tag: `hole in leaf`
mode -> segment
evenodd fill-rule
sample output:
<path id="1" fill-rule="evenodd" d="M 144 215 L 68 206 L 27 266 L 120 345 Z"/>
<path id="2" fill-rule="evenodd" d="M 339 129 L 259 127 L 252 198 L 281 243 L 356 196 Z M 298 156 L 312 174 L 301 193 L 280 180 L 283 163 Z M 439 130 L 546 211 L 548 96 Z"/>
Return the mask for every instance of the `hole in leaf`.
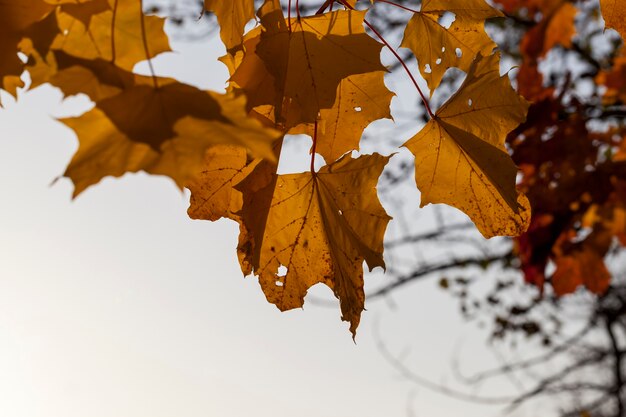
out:
<path id="1" fill-rule="evenodd" d="M 455 55 L 456 53 L 457 58 L 461 58 L 463 53 L 461 49 L 460 48 L 456 48 L 455 51 Z"/>
<path id="2" fill-rule="evenodd" d="M 280 265 L 277 272 L 276 276 L 280 277 L 284 277 L 287 275 L 288 269 L 288 268 L 283 265 Z"/>
<path id="3" fill-rule="evenodd" d="M 339 215 L 343 216 L 343 211 L 342 210 L 338 210 Z"/>
<path id="4" fill-rule="evenodd" d="M 362 110 L 363 109 L 359 106 L 355 107 L 354 106 L 354 110 L 357 112 L 361 112 Z"/>
<path id="5" fill-rule="evenodd" d="M 424 67 L 424 72 L 429 74 L 433 72 L 432 71 L 430 65 L 431 64 L 426 64 Z"/>
<path id="6" fill-rule="evenodd" d="M 445 11 L 438 20 L 438 23 L 442 26 L 447 29 L 449 29 L 454 21 L 456 20 L 456 16 L 454 13 Z"/>
<path id="7" fill-rule="evenodd" d="M 468 106 L 471 107 L 473 106 L 473 100 L 470 98 L 468 101 Z"/>
<path id="8" fill-rule="evenodd" d="M 439 58 L 436 60 L 436 64 L 439 65 L 441 64 L 442 60 L 443 59 Z"/>
<path id="9" fill-rule="evenodd" d="M 283 285 L 285 284 L 281 281 L 279 280 L 275 282 L 276 286 L 281 287 L 285 286 Z"/>

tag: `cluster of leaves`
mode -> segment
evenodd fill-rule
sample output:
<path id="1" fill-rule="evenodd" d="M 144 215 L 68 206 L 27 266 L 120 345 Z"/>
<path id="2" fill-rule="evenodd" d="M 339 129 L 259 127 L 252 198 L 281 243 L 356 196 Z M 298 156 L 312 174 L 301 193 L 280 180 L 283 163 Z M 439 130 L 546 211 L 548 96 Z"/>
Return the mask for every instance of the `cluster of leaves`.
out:
<path id="1" fill-rule="evenodd" d="M 267 0 L 257 9 L 253 0 L 205 0 L 204 9 L 216 14 L 227 54 L 221 59 L 231 74 L 226 94 L 205 91 L 155 74 L 149 60 L 170 49 L 163 18 L 147 14 L 142 0 L 29 0 L 18 2 L 0 1 L 0 88 L 15 94 L 25 70 L 31 75 L 31 88 L 50 83 L 68 96 L 85 93 L 96 106 L 79 117 L 61 120 L 78 134 L 79 148 L 64 174 L 75 183 L 75 196 L 105 177 L 140 171 L 167 176 L 192 191 L 189 216 L 199 219 L 231 218 L 240 224 L 238 254 L 243 273 L 257 275 L 267 299 L 283 310 L 301 307 L 308 289 L 319 282 L 330 287 L 340 301 L 342 314 L 354 335 L 364 306 L 363 261 L 371 268 L 383 266 L 383 240 L 389 217 L 377 199 L 376 184 L 389 158 L 375 154 L 353 157 L 365 128 L 375 120 L 391 117 L 389 106 L 393 95 L 383 83 L 388 69 L 380 63 L 381 48 L 388 47 L 413 82 L 431 120 L 403 145 L 415 155 L 415 180 L 423 198 L 421 204 L 444 203 L 465 211 L 485 237 L 521 235 L 518 248 L 530 281 L 539 283 L 538 272 L 559 246 L 564 248 L 558 265 L 585 273 L 571 250 L 583 251 L 580 239 L 568 246 L 551 238 L 549 246 L 541 240 L 544 228 L 554 229 L 557 222 L 547 221 L 539 204 L 531 222 L 530 202 L 515 186 L 518 169 L 505 148 L 505 138 L 514 129 L 520 140 L 510 142 L 518 164 L 524 169 L 524 188 L 530 197 L 544 174 L 526 168 L 523 149 L 536 150 L 530 130 L 555 122 L 543 119 L 542 105 L 563 105 L 542 89 L 536 63 L 554 44 L 566 44 L 573 31 L 562 23 L 573 16 L 570 2 L 523 2 L 525 12 L 542 16 L 542 23 L 525 44 L 527 60 L 521 70 L 519 89 L 533 104 L 529 121 L 518 127 L 525 119 L 530 104 L 513 90 L 507 76 L 500 76 L 500 55 L 484 29 L 485 20 L 504 16 L 483 0 L 423 0 L 420 11 L 388 1 L 322 0 L 315 15 L 303 16 L 298 3 L 285 14 L 279 0 Z M 450 67 L 466 72 L 465 81 L 445 104 L 433 112 L 414 75 L 381 33 L 366 19 L 367 9 L 380 6 L 401 8 L 407 14 L 401 46 L 413 54 L 432 96 Z M 277 175 L 283 141 L 287 134 L 306 134 L 312 137 L 310 173 Z M 589 209 L 585 219 L 617 234 L 616 213 L 622 203 L 617 196 L 603 201 L 592 199 L 579 205 Z M 623 6 L 604 0 L 607 22 L 623 32 Z M 558 217 L 559 233 L 577 227 L 576 219 Z M 139 75 L 133 70 L 143 60 L 150 64 L 151 76 Z M 506 13 L 517 13 L 521 2 L 500 1 Z M 313 162 L 318 153 L 328 164 L 316 172 Z M 618 101 L 621 87 L 606 81 Z M 451 25 L 443 24 L 443 17 L 454 15 Z M 587 188 L 594 191 L 599 186 L 592 181 Z M 607 72 L 607 81 L 620 77 Z M 246 32 L 250 20 L 258 23 Z M 576 175 L 587 171 L 572 167 Z"/>
<path id="2" fill-rule="evenodd" d="M 576 18 L 585 14 L 586 2 L 574 3 L 559 0 L 545 1 L 501 1 L 505 12 L 527 25 L 519 46 L 521 62 L 518 78 L 519 91 L 532 103 L 526 121 L 511 133 L 508 139 L 514 160 L 523 173 L 522 188 L 530 199 L 533 213 L 529 231 L 516 239 L 516 248 L 526 280 L 542 289 L 547 277 L 557 295 L 570 294 L 582 285 L 596 294 L 603 294 L 610 284 L 611 277 L 604 259 L 616 242 L 622 246 L 626 243 L 625 154 L 623 139 L 626 132 L 623 120 L 621 94 L 626 79 L 621 72 L 623 57 L 610 55 L 604 57 L 593 49 L 594 42 L 619 43 L 619 38 L 609 39 L 598 25 L 594 32 L 589 26 L 580 36 L 584 41 L 576 40 Z M 579 68 L 571 68 L 546 83 L 540 66 L 545 65 L 547 53 L 556 49 L 577 55 Z M 606 26 L 617 29 L 622 36 L 626 35 L 623 4 L 605 0 L 600 3 Z M 609 51 L 618 51 L 614 45 Z"/>

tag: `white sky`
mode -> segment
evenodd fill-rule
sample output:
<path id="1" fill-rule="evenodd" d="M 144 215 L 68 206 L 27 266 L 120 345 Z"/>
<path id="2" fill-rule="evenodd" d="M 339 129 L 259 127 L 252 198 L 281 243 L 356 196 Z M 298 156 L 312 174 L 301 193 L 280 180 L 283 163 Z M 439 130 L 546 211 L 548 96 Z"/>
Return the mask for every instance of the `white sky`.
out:
<path id="1" fill-rule="evenodd" d="M 186 217 L 187 199 L 168 179 L 130 174 L 120 180 L 107 179 L 71 202 L 71 183 L 65 179 L 48 186 L 64 169 L 77 145 L 73 133 L 48 115 L 68 115 L 86 103 L 80 99 L 61 105 L 59 94 L 48 87 L 23 96 L 18 106 L 5 96 L 6 110 L 0 110 L 0 189 L 2 193 L 0 227 L 0 415 L 11 417 L 293 417 L 361 417 L 406 416 L 411 407 L 417 416 L 437 417 L 498 415 L 498 409 L 463 404 L 404 382 L 378 352 L 372 334 L 374 321 L 380 321 L 380 334 L 396 354 L 408 347 L 407 363 L 418 373 L 437 382 L 455 385 L 449 362 L 462 345 L 460 360 L 475 370 L 498 364 L 484 345 L 485 334 L 461 323 L 456 302 L 436 287 L 436 280 L 425 281 L 394 295 L 395 308 L 381 301 L 367 305 L 355 345 L 337 309 L 312 306 L 283 314 L 267 302 L 254 278 L 242 279 L 235 257 L 237 230 L 231 222 L 193 222 Z M 180 52 L 156 61 L 157 70 L 212 89 L 221 89 L 227 73 L 216 60 L 220 49 L 214 44 L 177 45 Z M 494 395 L 510 387 L 505 384 L 482 392 Z M 330 291 L 318 287 L 312 291 L 318 297 L 329 297 Z"/>

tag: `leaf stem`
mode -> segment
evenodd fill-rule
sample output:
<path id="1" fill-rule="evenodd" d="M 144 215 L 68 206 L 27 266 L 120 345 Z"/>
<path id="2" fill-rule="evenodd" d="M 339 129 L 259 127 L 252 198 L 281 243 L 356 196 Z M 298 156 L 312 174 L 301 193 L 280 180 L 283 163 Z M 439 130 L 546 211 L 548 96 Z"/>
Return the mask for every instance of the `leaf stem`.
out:
<path id="1" fill-rule="evenodd" d="M 428 114 L 431 119 L 435 119 L 435 116 L 431 109 L 428 101 L 418 84 L 415 78 L 408 67 L 404 61 L 400 56 L 395 50 L 373 26 L 365 19 L 364 22 L 377 36 L 393 54 L 403 67 L 416 88 L 426 109 Z"/>
<path id="2" fill-rule="evenodd" d="M 301 19 L 299 3 L 299 0 L 296 0 L 296 11 L 297 19 L 299 20 Z"/>
<path id="3" fill-rule="evenodd" d="M 314 167 L 315 162 L 316 148 L 317 142 L 318 122 L 316 118 L 314 125 L 313 141 L 311 151 L 311 157 L 310 170 L 312 174 L 315 174 L 315 165 Z"/>
<path id="4" fill-rule="evenodd" d="M 155 71 L 152 62 L 149 50 L 148 42 L 145 27 L 145 16 L 143 10 L 143 0 L 139 0 L 140 7 L 141 25 L 142 37 L 145 54 L 147 59 L 152 78 L 155 89 L 159 89 L 158 79 L 157 79 Z"/>
<path id="5" fill-rule="evenodd" d="M 412 73 L 404 61 L 391 45 L 385 39 L 378 30 L 365 19 L 364 18 L 364 22 L 369 28 L 391 52 L 399 62 L 402 66 L 406 72 L 413 83 L 418 92 L 423 103 L 430 118 L 434 120 L 435 116 L 431 109 L 428 101 Z M 355 10 L 344 0 L 337 0 L 340 2 L 346 7 L 351 10 Z"/>
<path id="6" fill-rule="evenodd" d="M 291 19 L 291 18 L 292 0 L 289 0 L 288 3 L 288 15 L 287 19 L 288 23 L 288 28 L 290 33 L 292 32 Z"/>
<path id="7" fill-rule="evenodd" d="M 118 0 L 115 0 L 113 7 L 112 13 L 111 32 L 111 63 L 115 63 L 116 57 L 115 29 L 117 15 L 118 1 Z"/>

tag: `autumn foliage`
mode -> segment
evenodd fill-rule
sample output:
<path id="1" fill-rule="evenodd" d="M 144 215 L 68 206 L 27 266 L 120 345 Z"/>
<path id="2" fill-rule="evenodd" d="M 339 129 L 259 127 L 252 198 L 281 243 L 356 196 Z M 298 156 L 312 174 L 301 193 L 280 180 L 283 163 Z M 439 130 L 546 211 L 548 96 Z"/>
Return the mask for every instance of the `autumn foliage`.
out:
<path id="1" fill-rule="evenodd" d="M 204 8 L 217 16 L 226 53 L 221 59 L 231 73 L 226 94 L 205 91 L 169 78 L 134 73 L 135 65 L 170 49 L 162 17 L 146 14 L 141 0 L 0 0 L 0 87 L 13 95 L 23 86 L 22 74 L 30 73 L 30 89 L 49 83 L 67 95 L 86 94 L 96 106 L 79 117 L 60 120 L 76 132 L 80 146 L 64 173 L 75 184 L 75 196 L 105 177 L 140 171 L 170 177 L 179 187 L 191 190 L 190 216 L 195 219 L 229 218 L 240 224 L 238 255 L 243 274 L 256 274 L 268 300 L 282 310 L 301 307 L 308 289 L 319 282 L 329 286 L 340 301 L 342 316 L 355 334 L 364 307 L 363 262 L 370 268 L 383 267 L 383 239 L 390 218 L 378 200 L 376 185 L 390 157 L 376 154 L 355 157 L 363 131 L 372 121 L 391 117 L 389 106 L 394 95 L 383 82 L 389 69 L 380 62 L 381 49 L 388 48 L 398 59 L 398 69 L 412 82 L 430 120 L 417 134 L 403 144 L 415 157 L 415 182 L 421 193 L 421 204 L 445 203 L 466 213 L 485 237 L 516 236 L 517 252 L 527 281 L 543 287 L 549 262 L 557 267 L 550 278 L 557 293 L 566 294 L 581 284 L 600 294 L 611 281 L 603 259 L 615 237 L 626 245 L 626 149 L 622 145 L 623 129 L 616 127 L 602 133 L 590 131 L 582 112 L 570 111 L 576 100 L 566 105 L 555 88 L 546 87 L 539 66 L 552 47 L 571 47 L 577 6 L 564 0 L 500 0 L 491 5 L 484 0 L 423 0 L 419 10 L 385 1 L 321 0 L 317 14 L 302 16 L 297 4 L 268 0 L 256 9 L 254 0 L 205 0 Z M 502 75 L 500 51 L 485 30 L 485 20 L 522 17 L 532 25 L 519 45 L 522 56 L 515 90 L 507 74 Z M 368 7 L 399 7 L 407 14 L 401 48 L 415 56 L 419 73 L 431 92 L 425 93 L 390 41 L 367 19 Z M 277 175 L 283 139 L 287 134 L 306 134 L 312 138 L 310 172 Z M 614 103 L 626 99 L 626 57 L 616 57 L 615 64 L 598 74 L 597 83 L 606 87 L 603 100 Z M 466 72 L 465 81 L 436 112 L 428 102 L 450 67 Z M 602 0 L 602 12 L 608 25 L 626 36 L 626 6 L 619 0 Z M 327 165 L 316 171 L 313 164 L 315 154 L 322 156 Z M 442 23 L 443 15 L 454 15 L 451 25 Z M 559 187 L 558 199 L 545 191 Z"/>

